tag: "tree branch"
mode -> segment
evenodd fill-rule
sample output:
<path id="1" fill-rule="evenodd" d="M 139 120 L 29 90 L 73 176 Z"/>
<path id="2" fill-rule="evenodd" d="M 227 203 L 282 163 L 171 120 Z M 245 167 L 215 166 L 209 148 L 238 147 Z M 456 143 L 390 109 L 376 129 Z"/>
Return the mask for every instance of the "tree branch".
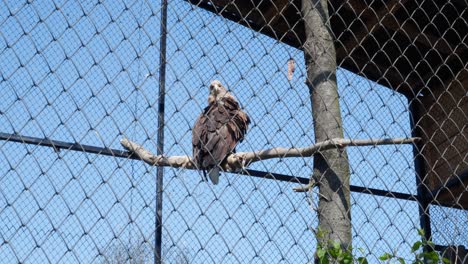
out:
<path id="1" fill-rule="evenodd" d="M 176 156 L 166 157 L 163 155 L 155 155 L 153 154 L 142 146 L 134 142 L 133 142 L 126 138 L 122 138 L 120 143 L 125 149 L 139 157 L 143 161 L 152 166 L 165 166 L 177 168 L 196 169 L 196 167 L 192 160 L 189 156 Z"/>
<path id="2" fill-rule="evenodd" d="M 227 159 L 219 166 L 225 171 L 238 171 L 257 161 L 278 158 L 303 157 L 310 157 L 319 152 L 334 148 L 343 148 L 349 146 L 368 146 L 383 145 L 406 144 L 413 144 L 417 142 L 422 138 L 413 138 L 376 139 L 359 140 L 343 139 L 332 139 L 321 142 L 302 148 L 286 148 L 280 147 L 252 152 L 241 152 L 229 155 Z M 123 137 L 120 144 L 127 150 L 133 153 L 146 163 L 152 166 L 165 166 L 177 168 L 193 169 L 197 169 L 191 157 L 187 156 L 173 156 L 167 157 L 163 155 L 154 155 L 142 146 Z"/>

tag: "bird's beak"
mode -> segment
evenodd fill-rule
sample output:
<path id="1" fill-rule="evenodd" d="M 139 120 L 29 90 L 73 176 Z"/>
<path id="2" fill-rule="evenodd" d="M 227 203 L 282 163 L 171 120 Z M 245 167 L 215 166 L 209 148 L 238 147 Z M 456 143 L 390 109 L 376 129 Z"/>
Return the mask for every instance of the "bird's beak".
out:
<path id="1" fill-rule="evenodd" d="M 210 91 L 211 96 L 212 95 L 216 95 L 216 90 L 217 92 L 216 86 L 212 84 L 211 83 L 209 87 Z"/>

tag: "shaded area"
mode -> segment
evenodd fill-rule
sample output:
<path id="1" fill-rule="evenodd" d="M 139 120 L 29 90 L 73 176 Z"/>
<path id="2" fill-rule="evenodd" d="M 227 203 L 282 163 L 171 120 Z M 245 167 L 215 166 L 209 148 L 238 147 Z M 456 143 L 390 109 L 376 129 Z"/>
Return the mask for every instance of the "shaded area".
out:
<path id="1" fill-rule="evenodd" d="M 468 33 L 468 22 L 467 2 L 458 0 L 446 1 L 417 1 L 413 0 L 369 1 L 360 0 L 342 1 L 333 0 L 329 3 L 330 23 L 334 35 L 338 66 L 406 95 L 410 100 L 414 100 L 423 114 L 416 122 L 416 126 L 422 128 L 425 147 L 421 149 L 423 154 L 427 173 L 423 181 L 429 192 L 449 188 L 443 185 L 450 180 L 460 183 L 450 190 L 451 195 L 437 195 L 430 202 L 441 205 L 468 208 L 467 184 L 455 179 L 468 171 L 468 158 L 464 154 L 468 149 L 467 113 L 468 105 L 466 98 L 467 75 L 465 70 L 468 59 L 468 47 L 465 37 Z M 257 0 L 251 1 L 229 0 L 184 0 L 197 6 L 210 11 L 277 40 L 302 50 L 305 40 L 304 26 L 300 10 L 301 1 L 276 0 L 268 1 Z M 443 124 L 441 128 L 433 124 Z"/>

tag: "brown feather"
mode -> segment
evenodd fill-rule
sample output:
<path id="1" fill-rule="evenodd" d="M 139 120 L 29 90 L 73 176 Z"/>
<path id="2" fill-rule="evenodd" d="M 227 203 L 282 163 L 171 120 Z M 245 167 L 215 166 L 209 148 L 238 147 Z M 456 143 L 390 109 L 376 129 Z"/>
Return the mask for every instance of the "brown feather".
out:
<path id="1" fill-rule="evenodd" d="M 197 119 L 194 126 L 192 134 L 193 155 L 196 166 L 202 170 L 208 170 L 218 165 L 230 154 L 235 151 L 237 144 L 243 140 L 251 120 L 246 113 L 241 110 L 237 101 L 229 92 L 224 91 L 222 95 L 218 94 L 210 95 L 208 100 L 209 104 L 203 111 Z"/>

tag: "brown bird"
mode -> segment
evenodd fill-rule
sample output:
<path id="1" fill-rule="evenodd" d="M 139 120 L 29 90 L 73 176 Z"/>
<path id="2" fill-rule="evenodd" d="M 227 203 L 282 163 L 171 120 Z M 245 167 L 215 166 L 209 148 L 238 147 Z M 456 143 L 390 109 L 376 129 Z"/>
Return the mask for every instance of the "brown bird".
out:
<path id="1" fill-rule="evenodd" d="M 208 169 L 208 176 L 214 184 L 218 184 L 219 180 L 220 169 L 219 165 L 226 159 L 228 155 L 235 152 L 236 145 L 243 140 L 251 120 L 246 113 L 241 110 L 239 104 L 236 99 L 219 81 L 216 80 L 211 82 L 209 87 L 208 106 L 205 108 L 196 121 L 192 133 L 193 157 L 196 166 L 202 170 L 206 179 L 206 172 Z"/>

